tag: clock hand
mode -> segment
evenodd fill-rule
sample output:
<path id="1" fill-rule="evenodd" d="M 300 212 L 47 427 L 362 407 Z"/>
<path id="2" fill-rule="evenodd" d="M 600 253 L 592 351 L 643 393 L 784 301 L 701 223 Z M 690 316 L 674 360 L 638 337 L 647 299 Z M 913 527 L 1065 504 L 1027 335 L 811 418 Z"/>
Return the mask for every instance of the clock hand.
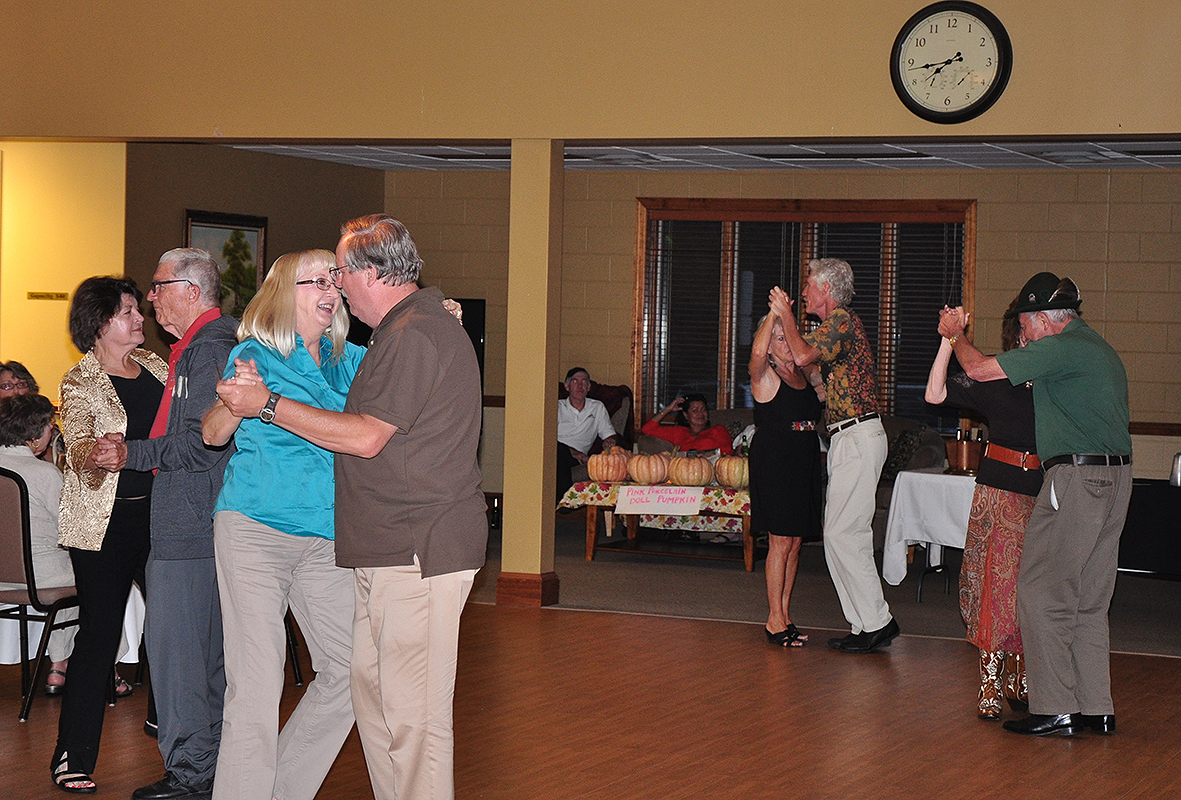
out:
<path id="1" fill-rule="evenodd" d="M 961 53 L 957 52 L 956 56 L 948 60 L 942 64 L 934 71 L 930 77 L 931 85 L 934 86 L 935 77 L 941 73 L 945 67 L 956 61 L 962 62 L 964 60 Z"/>
<path id="2" fill-rule="evenodd" d="M 944 67 L 947 66 L 956 61 L 963 61 L 962 53 L 958 51 L 955 56 L 937 64 L 935 63 L 930 63 L 910 68 L 910 70 L 919 69 L 928 69 L 934 67 L 938 67 L 936 74 Z"/>

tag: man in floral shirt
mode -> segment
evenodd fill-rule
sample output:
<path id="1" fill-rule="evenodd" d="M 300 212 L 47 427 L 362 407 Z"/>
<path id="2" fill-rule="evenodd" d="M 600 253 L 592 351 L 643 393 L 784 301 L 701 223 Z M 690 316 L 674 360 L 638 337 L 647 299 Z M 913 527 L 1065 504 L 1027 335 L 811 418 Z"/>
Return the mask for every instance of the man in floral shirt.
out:
<path id="1" fill-rule="evenodd" d="M 784 321 L 784 333 L 798 367 L 819 363 L 825 382 L 827 427 L 830 438 L 827 462 L 828 483 L 823 534 L 827 564 L 845 615 L 851 626 L 851 634 L 828 640 L 829 647 L 850 653 L 867 653 L 887 645 L 900 633 L 885 601 L 874 560 L 871 523 L 875 507 L 876 489 L 887 454 L 887 438 L 878 413 L 876 364 L 861 321 L 848 307 L 853 295 L 853 274 L 850 265 L 841 259 L 812 259 L 803 296 L 806 311 L 822 320 L 818 329 L 803 337 L 794 324 L 791 300 L 778 286 L 770 294 L 773 311 Z"/>

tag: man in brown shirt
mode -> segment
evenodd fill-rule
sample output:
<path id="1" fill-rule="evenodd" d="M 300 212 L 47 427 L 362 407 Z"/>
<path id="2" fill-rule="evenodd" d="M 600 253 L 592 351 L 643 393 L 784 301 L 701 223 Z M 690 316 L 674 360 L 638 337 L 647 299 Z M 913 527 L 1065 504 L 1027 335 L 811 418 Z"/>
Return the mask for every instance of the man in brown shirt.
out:
<path id="1" fill-rule="evenodd" d="M 847 636 L 828 640 L 829 647 L 850 653 L 867 653 L 890 644 L 900 631 L 887 606 L 874 560 L 871 524 L 875 506 L 876 489 L 887 454 L 887 438 L 878 413 L 876 364 L 860 319 L 848 308 L 853 296 L 853 274 L 850 265 L 841 259 L 812 259 L 803 296 L 807 312 L 821 319 L 821 326 L 805 337 L 798 332 L 789 297 L 777 286 L 771 293 L 772 308 L 784 322 L 784 334 L 798 367 L 819 363 L 825 380 L 827 429 L 831 440 L 827 459 L 828 481 L 823 535 L 829 571 L 851 631 Z"/>
<path id="2" fill-rule="evenodd" d="M 241 401 L 222 393 L 222 399 L 236 416 L 257 416 L 267 407 L 274 423 L 336 453 L 336 553 L 338 566 L 355 568 L 357 599 L 351 680 L 354 710 L 376 799 L 454 798 L 452 709 L 460 616 L 478 569 L 483 565 L 488 534 L 477 457 L 483 401 L 477 361 L 468 336 L 443 306 L 439 290 L 417 286 L 421 261 L 403 224 L 386 215 L 369 215 L 344 224 L 334 274 L 355 316 L 375 329 L 341 413 L 313 408 L 265 391 L 265 387 L 243 385 Z"/>

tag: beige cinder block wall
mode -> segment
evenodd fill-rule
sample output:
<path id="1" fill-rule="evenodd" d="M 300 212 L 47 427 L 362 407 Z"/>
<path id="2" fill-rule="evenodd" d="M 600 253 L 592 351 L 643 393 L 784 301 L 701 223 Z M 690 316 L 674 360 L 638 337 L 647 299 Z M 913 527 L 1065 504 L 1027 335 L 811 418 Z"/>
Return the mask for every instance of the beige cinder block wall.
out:
<path id="1" fill-rule="evenodd" d="M 639 196 L 822 198 L 976 198 L 979 202 L 975 339 L 989 353 L 1000 349 L 1000 314 L 1028 276 L 1044 269 L 1075 278 L 1082 291 L 1084 318 L 1112 342 L 1123 358 L 1129 373 L 1132 420 L 1144 423 L 1181 423 L 1181 170 L 1123 171 L 1061 171 L 692 172 L 570 171 L 566 173 L 561 356 L 561 365 L 582 364 L 599 380 L 610 383 L 630 382 L 635 198 Z M 426 259 L 425 279 L 452 295 L 488 298 L 487 394 L 503 393 L 507 257 L 508 176 L 506 172 L 387 172 L 387 210 L 407 221 Z M 1137 474 L 1163 476 L 1178 442 L 1170 437 L 1137 437 Z"/>
<path id="2" fill-rule="evenodd" d="M 437 286 L 450 298 L 483 298 L 486 302 L 484 395 L 493 398 L 504 396 L 506 360 L 509 196 L 510 176 L 508 171 L 403 171 L 386 173 L 386 211 L 406 224 L 424 261 L 422 283 Z M 503 491 L 504 407 L 493 402 L 485 407 L 480 449 L 483 491 L 496 494 Z"/>

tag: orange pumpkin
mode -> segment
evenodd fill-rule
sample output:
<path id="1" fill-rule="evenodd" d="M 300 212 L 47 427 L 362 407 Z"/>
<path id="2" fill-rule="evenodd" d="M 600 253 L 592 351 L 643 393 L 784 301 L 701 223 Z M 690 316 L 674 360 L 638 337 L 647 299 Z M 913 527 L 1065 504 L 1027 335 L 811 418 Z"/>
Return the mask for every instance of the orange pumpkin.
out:
<path id="1" fill-rule="evenodd" d="M 625 480 L 628 474 L 628 453 L 620 448 L 616 447 L 607 452 L 591 455 L 587 463 L 588 474 L 591 481 L 602 482 L 619 482 Z"/>
<path id="2" fill-rule="evenodd" d="M 714 472 L 713 466 L 708 459 L 695 457 L 677 457 L 671 459 L 668 469 L 669 480 L 673 485 L 688 486 L 705 486 L 713 480 Z"/>
<path id="3" fill-rule="evenodd" d="M 746 489 L 749 485 L 749 463 L 747 458 L 739 456 L 722 456 L 714 463 L 715 478 L 720 485 L 736 489 Z"/>
<path id="4" fill-rule="evenodd" d="M 628 464 L 628 473 L 636 483 L 650 485 L 664 483 L 668 477 L 668 465 L 670 460 L 666 454 L 657 454 L 653 455 L 637 455 L 632 457 Z"/>

